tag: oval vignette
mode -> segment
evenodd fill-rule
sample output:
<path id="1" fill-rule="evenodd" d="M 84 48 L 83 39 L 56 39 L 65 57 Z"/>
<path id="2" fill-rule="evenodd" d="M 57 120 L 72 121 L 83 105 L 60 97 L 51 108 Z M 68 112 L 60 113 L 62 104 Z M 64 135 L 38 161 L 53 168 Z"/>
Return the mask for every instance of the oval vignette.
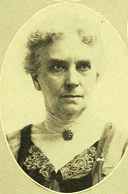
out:
<path id="1" fill-rule="evenodd" d="M 17 130 L 22 128 L 30 123 L 34 123 L 33 126 L 45 119 L 45 110 L 44 99 L 40 93 L 35 90 L 32 83 L 31 76 L 25 74 L 23 68 L 23 64 L 26 53 L 26 44 L 29 34 L 34 32 L 39 29 L 42 24 L 47 27 L 46 21 L 54 23 L 60 16 L 62 20 L 69 17 L 79 21 L 86 19 L 90 21 L 94 21 L 98 24 L 104 50 L 100 55 L 100 59 L 102 60 L 104 67 L 100 67 L 99 81 L 94 92 L 94 98 L 92 98 L 87 111 L 87 123 L 84 124 L 91 126 L 91 130 L 96 127 L 107 129 L 101 134 L 100 130 L 98 131 L 100 143 L 96 149 L 100 151 L 102 146 L 105 150 L 102 150 L 104 157 L 100 152 L 95 153 L 97 163 L 93 161 L 93 172 L 94 170 L 93 176 L 94 180 L 92 182 L 97 185 L 101 176 L 105 176 L 107 173 L 111 174 L 118 165 L 127 145 L 127 120 L 126 122 L 127 114 L 127 98 L 126 100 L 127 93 L 126 89 L 128 80 L 126 73 L 128 69 L 127 64 L 128 57 L 126 48 L 116 31 L 113 28 L 104 18 L 86 7 L 75 4 L 57 4 L 59 5 L 50 6 L 40 11 L 31 18 L 18 32 L 10 45 L 3 64 L 2 75 L 2 103 L 1 108 L 3 129 L 5 134 L 9 134 L 8 137 L 10 147 L 16 157 L 18 153 L 15 146 L 16 146 L 19 151 L 19 140 L 21 136 Z M 73 155 L 72 153 L 73 158 L 83 151 L 82 144 L 81 146 Z M 47 152 L 43 155 L 39 150 L 37 145 L 36 150 L 38 153 L 39 159 L 46 156 Z M 96 171 L 103 164 L 102 174 Z M 96 143 L 98 135 L 96 133 L 93 138 Z M 31 155 L 25 155 L 28 157 L 32 160 Z M 72 160 L 69 156 L 68 162 Z M 72 168 L 74 163 L 74 159 L 72 162 Z M 62 165 L 57 162 L 57 166 Z M 36 166 L 30 166 L 32 168 L 36 168 Z M 81 173 L 86 173 L 84 169 Z M 118 146 L 120 140 L 120 149 Z M 40 185 L 40 179 L 37 183 Z M 54 190 L 58 189 L 57 185 Z M 73 144 L 72 142 L 71 148 L 73 148 Z M 116 152 L 116 156 L 112 153 Z M 80 160 L 80 156 L 76 159 Z M 52 162 L 56 162 L 54 158 Z M 102 135 L 102 140 L 99 136 Z M 65 18 L 65 11 L 67 15 Z M 49 186 L 42 185 L 42 186 L 47 187 Z M 74 14 L 74 8 L 76 11 Z M 99 56 L 99 53 L 95 53 Z M 105 155 L 107 151 L 109 153 Z M 59 152 L 57 156 L 60 156 Z M 29 166 L 25 166 L 27 167 L 29 170 Z M 80 191 L 86 188 L 80 189 Z M 6 105 L 8 101 L 8 106 Z M 60 170 L 65 170 L 64 168 Z M 77 177 L 80 173 L 79 171 Z M 107 137 L 107 141 L 105 141 Z M 80 165 L 80 163 L 76 166 Z"/>

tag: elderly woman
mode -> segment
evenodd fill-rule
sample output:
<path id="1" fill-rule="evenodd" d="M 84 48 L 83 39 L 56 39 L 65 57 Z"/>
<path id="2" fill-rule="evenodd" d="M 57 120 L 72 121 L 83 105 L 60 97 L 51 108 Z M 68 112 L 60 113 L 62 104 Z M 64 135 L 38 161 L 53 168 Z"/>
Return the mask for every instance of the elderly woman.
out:
<path id="1" fill-rule="evenodd" d="M 103 48 L 102 41 L 100 37 L 100 31 L 98 25 L 94 22 L 87 20 L 78 20 L 69 18 L 71 19 L 64 19 L 43 25 L 28 38 L 27 47 L 28 51 L 25 60 L 25 65 L 24 67 L 27 73 L 31 75 L 35 88 L 43 93 L 46 110 L 46 117 L 43 122 L 35 125 L 31 124 L 18 131 L 8 135 L 7 138 L 12 151 L 18 163 L 25 172 L 34 180 L 45 187 L 56 191 L 65 192 L 76 192 L 90 187 L 101 180 L 103 173 L 98 173 L 100 172 L 106 157 L 110 142 L 113 136 L 113 129 L 112 124 L 108 124 L 105 129 L 107 132 L 102 133 L 104 127 L 102 123 L 97 124 L 97 122 L 93 117 L 91 123 L 88 118 L 87 109 L 96 84 L 99 80 L 100 76 L 100 68 L 103 64 L 102 58 L 103 52 Z"/>

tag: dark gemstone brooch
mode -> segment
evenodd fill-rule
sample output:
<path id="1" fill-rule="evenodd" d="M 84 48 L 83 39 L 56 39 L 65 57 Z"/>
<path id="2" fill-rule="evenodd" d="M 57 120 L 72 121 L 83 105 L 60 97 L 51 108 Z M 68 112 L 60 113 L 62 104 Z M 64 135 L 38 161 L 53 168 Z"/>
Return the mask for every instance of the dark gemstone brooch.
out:
<path id="1" fill-rule="evenodd" d="M 72 131 L 68 129 L 66 129 L 62 132 L 62 136 L 64 140 L 72 140 L 73 136 L 74 135 Z"/>

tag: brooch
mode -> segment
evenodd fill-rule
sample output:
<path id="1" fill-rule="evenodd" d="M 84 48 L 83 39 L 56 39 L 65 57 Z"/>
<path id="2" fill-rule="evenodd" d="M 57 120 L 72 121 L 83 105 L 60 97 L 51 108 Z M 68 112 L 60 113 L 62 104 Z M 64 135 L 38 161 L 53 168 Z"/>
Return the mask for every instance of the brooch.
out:
<path id="1" fill-rule="evenodd" d="M 66 129 L 62 132 L 62 136 L 64 140 L 72 140 L 73 136 L 74 135 L 72 131 L 68 129 Z"/>

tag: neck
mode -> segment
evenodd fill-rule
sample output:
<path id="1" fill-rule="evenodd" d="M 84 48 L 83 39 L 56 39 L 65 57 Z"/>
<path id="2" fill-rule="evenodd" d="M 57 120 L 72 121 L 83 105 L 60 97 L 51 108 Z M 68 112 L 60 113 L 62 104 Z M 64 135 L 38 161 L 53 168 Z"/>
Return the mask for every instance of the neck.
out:
<path id="1" fill-rule="evenodd" d="M 58 118 L 51 114 L 50 112 L 46 111 L 46 118 L 45 122 L 48 128 L 53 131 L 58 133 L 62 133 L 64 129 L 68 128 L 76 131 L 76 127 L 78 130 L 78 126 L 81 122 L 82 124 L 83 119 L 86 120 L 84 119 L 88 116 L 85 113 L 80 115 L 79 117 L 66 120 Z"/>
<path id="2" fill-rule="evenodd" d="M 72 123 L 77 119 L 73 118 L 67 119 L 62 119 L 57 117 L 50 113 L 51 112 L 46 111 L 46 118 L 50 120 L 48 121 L 51 121 L 55 123 L 57 125 L 68 125 Z"/>
<path id="3" fill-rule="evenodd" d="M 58 124 L 63 124 L 67 125 L 72 123 L 81 117 L 81 115 L 85 112 L 85 108 L 83 108 L 79 111 L 72 110 L 68 111 L 61 111 L 58 113 L 59 112 L 53 113 L 51 109 L 50 111 L 48 107 L 48 110 L 46 107 L 46 116 L 49 118 L 47 119 L 54 120 L 52 121 Z"/>
<path id="4" fill-rule="evenodd" d="M 90 136 L 94 138 L 94 140 L 98 140 L 100 138 L 102 131 L 104 127 L 104 122 L 100 120 L 91 113 L 93 112 L 88 111 L 84 111 L 82 115 L 76 119 L 74 120 L 62 120 L 57 118 L 53 115 L 52 115 L 48 112 L 46 112 L 46 116 L 45 121 L 36 126 L 37 132 L 38 134 L 42 133 L 43 134 L 47 134 L 48 131 L 50 131 L 54 134 L 57 134 L 57 137 L 60 137 L 58 136 L 59 134 L 61 138 L 62 136 L 62 134 L 65 129 L 68 129 L 72 131 L 74 135 L 73 140 L 79 136 L 80 136 L 85 139 L 88 139 Z"/>

